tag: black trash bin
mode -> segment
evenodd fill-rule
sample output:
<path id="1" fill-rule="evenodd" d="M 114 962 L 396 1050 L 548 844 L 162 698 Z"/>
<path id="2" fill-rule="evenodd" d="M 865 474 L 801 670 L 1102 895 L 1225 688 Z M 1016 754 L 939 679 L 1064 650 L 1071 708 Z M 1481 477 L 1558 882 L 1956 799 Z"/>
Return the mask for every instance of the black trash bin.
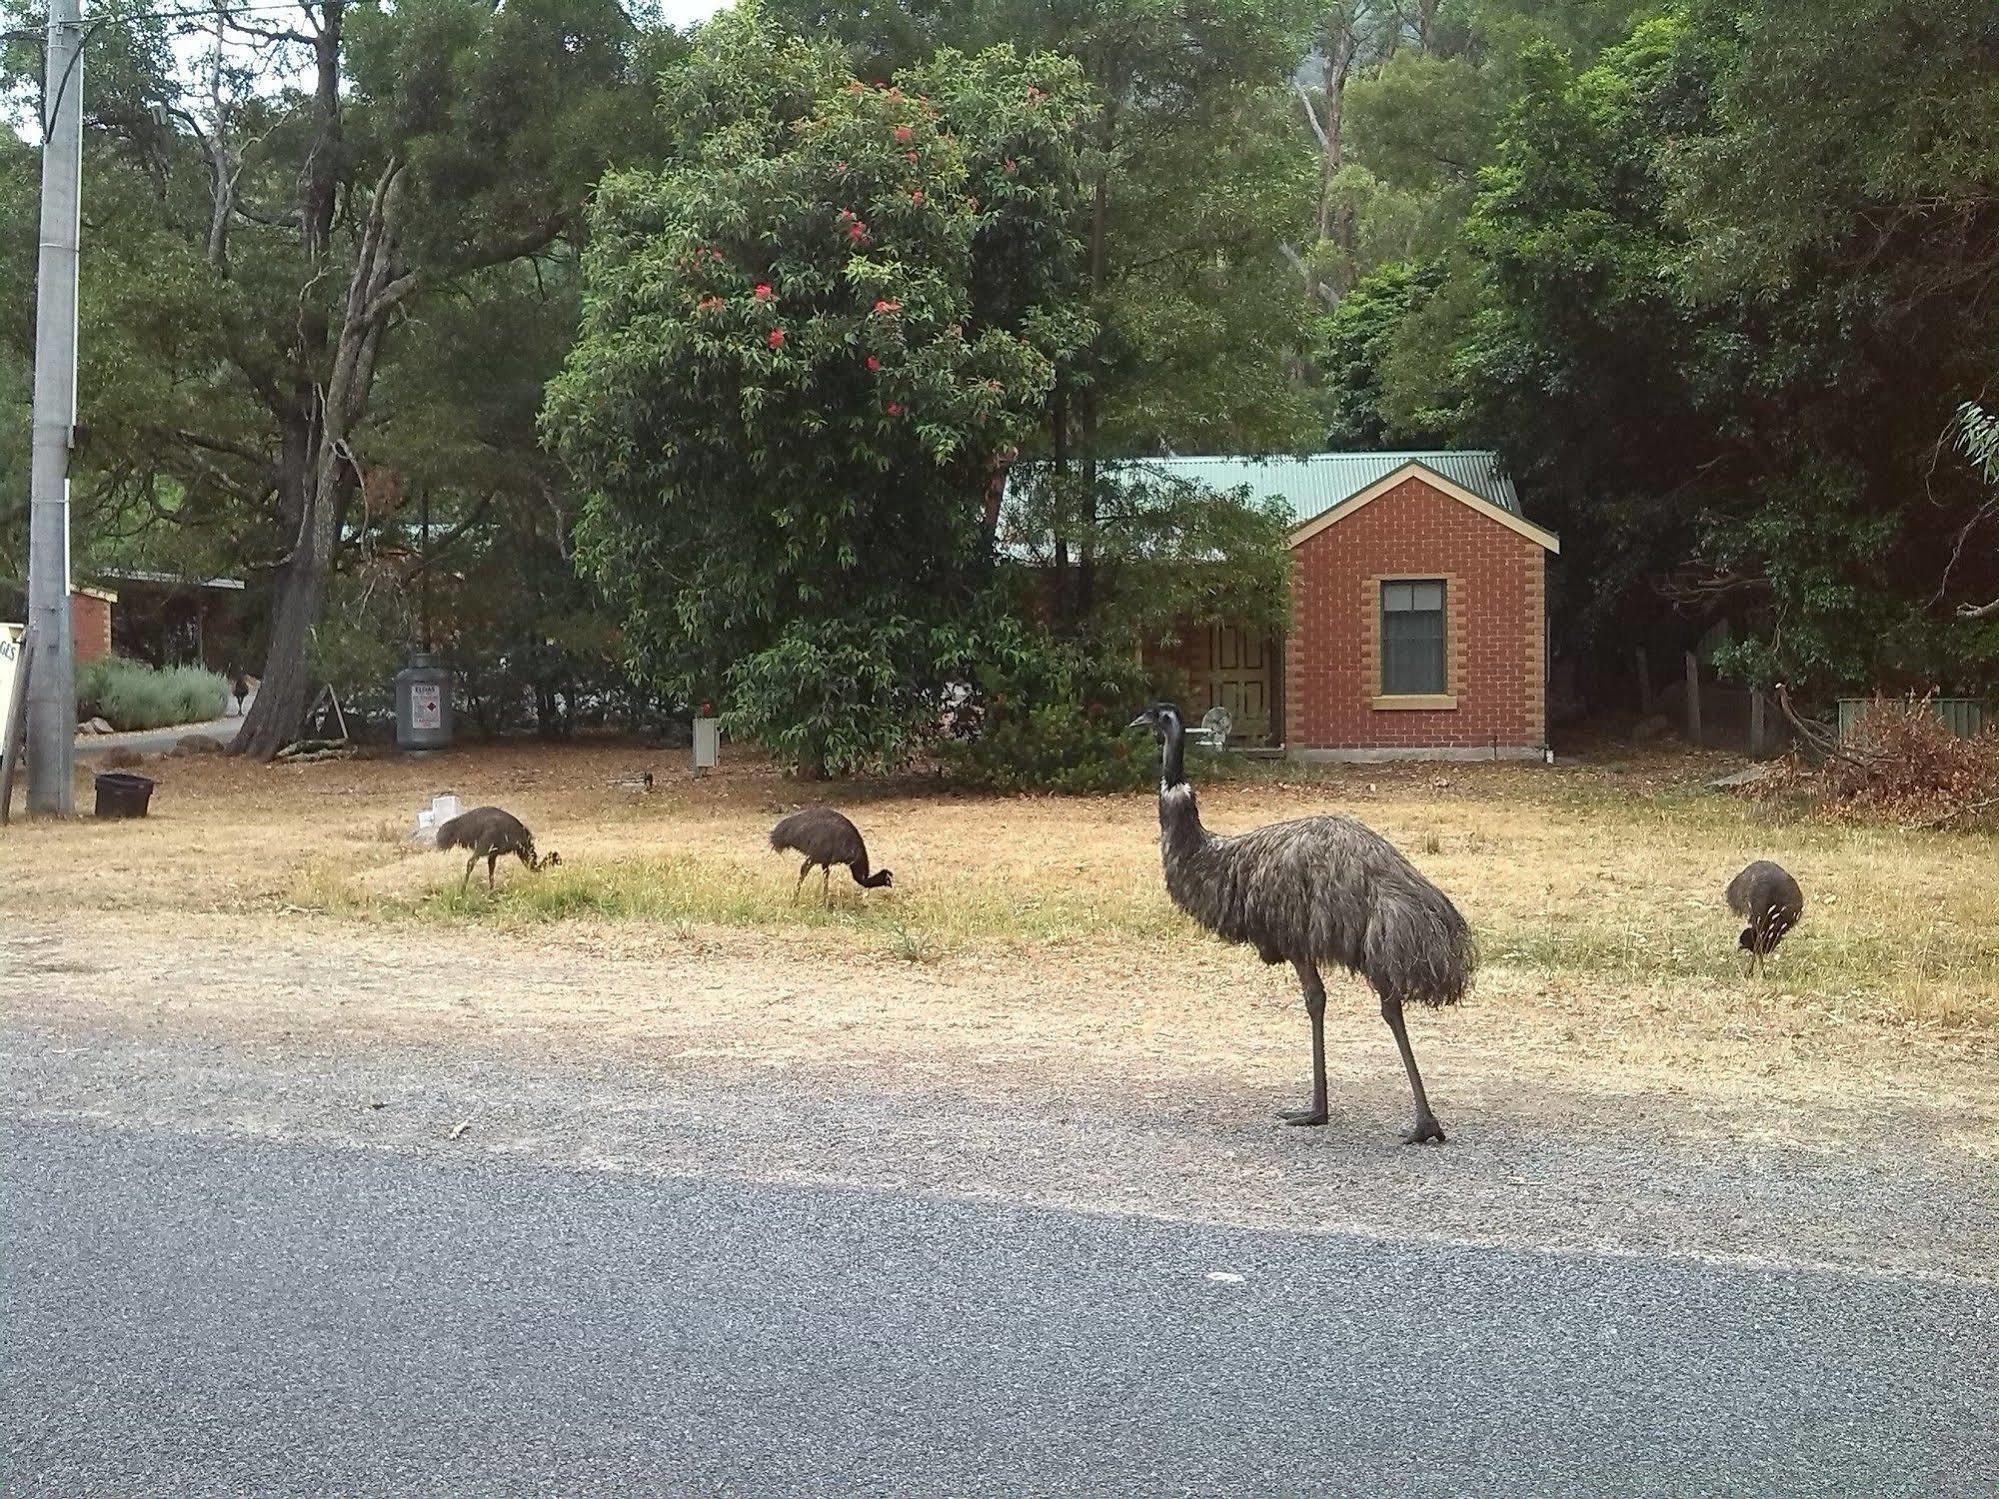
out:
<path id="1" fill-rule="evenodd" d="M 95 815 L 99 818 L 133 818 L 146 816 L 154 783 L 150 778 L 128 772 L 113 771 L 96 774 L 95 779 L 96 802 Z"/>

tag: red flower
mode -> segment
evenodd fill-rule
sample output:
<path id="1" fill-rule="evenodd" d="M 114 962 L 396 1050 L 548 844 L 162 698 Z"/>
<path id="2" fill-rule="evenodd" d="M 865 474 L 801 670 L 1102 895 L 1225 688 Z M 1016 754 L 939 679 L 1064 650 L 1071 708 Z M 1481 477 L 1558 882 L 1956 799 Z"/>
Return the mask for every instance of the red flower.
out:
<path id="1" fill-rule="evenodd" d="M 721 306 L 721 299 L 713 295 L 707 295 L 700 298 L 697 304 L 697 309 L 701 311 L 711 311 Z"/>
<path id="2" fill-rule="evenodd" d="M 905 159 L 912 163 L 918 160 L 917 153 L 913 150 L 909 150 L 904 153 Z"/>
<path id="3" fill-rule="evenodd" d="M 872 311 L 878 314 L 895 312 L 899 310 L 899 302 L 889 299 L 879 299 L 874 302 Z"/>
<path id="4" fill-rule="evenodd" d="M 1006 175 L 1015 175 L 1017 170 L 1016 162 L 1011 158 L 1006 158 L 1003 163 L 1003 170 Z"/>
<path id="5" fill-rule="evenodd" d="M 912 128 L 906 124 L 894 126 L 893 136 L 898 143 L 906 143 L 912 139 Z"/>
<path id="6" fill-rule="evenodd" d="M 719 250 L 711 249 L 707 252 L 711 260 L 719 262 L 724 258 Z"/>
<path id="7" fill-rule="evenodd" d="M 847 235 L 850 240 L 858 241 L 866 236 L 866 226 L 860 220 L 855 220 L 847 226 Z"/>
<path id="8" fill-rule="evenodd" d="M 785 338 L 784 331 L 780 328 L 773 328 L 768 332 L 766 341 L 769 347 L 774 350 L 781 347 Z"/>
<path id="9" fill-rule="evenodd" d="M 880 361 L 876 356 L 870 355 L 866 357 L 865 364 L 866 368 L 871 371 L 876 371 L 880 369 Z"/>
<path id="10" fill-rule="evenodd" d="M 893 416 L 898 415 L 901 409 L 898 403 L 891 401 L 885 405 L 884 410 L 888 415 Z"/>
<path id="11" fill-rule="evenodd" d="M 920 189 L 911 191 L 910 198 L 911 204 L 920 204 L 923 200 L 923 192 Z"/>
<path id="12" fill-rule="evenodd" d="M 754 289 L 753 297 L 758 300 L 770 299 L 772 290 L 768 283 L 757 283 Z"/>

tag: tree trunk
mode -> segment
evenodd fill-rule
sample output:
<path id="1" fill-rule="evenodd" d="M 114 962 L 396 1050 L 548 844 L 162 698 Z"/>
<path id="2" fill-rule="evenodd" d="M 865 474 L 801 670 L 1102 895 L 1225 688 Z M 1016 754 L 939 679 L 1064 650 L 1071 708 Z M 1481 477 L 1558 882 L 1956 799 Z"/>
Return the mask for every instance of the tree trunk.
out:
<path id="1" fill-rule="evenodd" d="M 286 520 L 295 522 L 291 551 L 277 574 L 267 654 L 258 698 L 231 746 L 232 751 L 264 760 L 274 757 L 296 734 L 312 684 L 306 659 L 311 635 L 321 616 L 347 501 L 358 486 L 358 466 L 346 440 L 365 414 L 377 360 L 393 304 L 383 297 L 398 265 L 398 223 L 403 165 L 392 159 L 375 188 L 350 276 L 330 374 L 322 392 L 316 388 L 287 415 L 285 451 L 287 499 L 295 486 L 297 500 L 286 505 Z M 295 455 L 310 448 L 311 468 L 300 471 Z M 301 341 L 309 343 L 314 334 L 309 320 L 302 320 Z"/>

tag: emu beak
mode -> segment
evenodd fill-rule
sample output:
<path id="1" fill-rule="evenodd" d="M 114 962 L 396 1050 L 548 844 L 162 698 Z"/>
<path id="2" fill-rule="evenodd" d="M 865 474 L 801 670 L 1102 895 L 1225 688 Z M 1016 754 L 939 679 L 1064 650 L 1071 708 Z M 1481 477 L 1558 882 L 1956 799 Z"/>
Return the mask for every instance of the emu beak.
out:
<path id="1" fill-rule="evenodd" d="M 1141 713 L 1125 726 L 1127 731 L 1143 728 L 1149 728 L 1153 727 L 1153 722 L 1147 713 Z"/>

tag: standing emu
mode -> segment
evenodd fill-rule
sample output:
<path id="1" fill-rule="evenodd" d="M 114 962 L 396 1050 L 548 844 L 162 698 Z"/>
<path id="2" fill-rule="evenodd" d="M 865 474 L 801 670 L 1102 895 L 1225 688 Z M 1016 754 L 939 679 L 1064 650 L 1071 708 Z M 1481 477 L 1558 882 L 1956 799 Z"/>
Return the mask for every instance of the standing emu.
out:
<path id="1" fill-rule="evenodd" d="M 794 903 L 812 866 L 822 868 L 822 901 L 829 899 L 830 867 L 836 864 L 848 867 L 856 883 L 865 889 L 892 886 L 892 873 L 885 868 L 870 875 L 868 855 L 863 838 L 850 820 L 830 807 L 813 806 L 788 814 L 772 827 L 768 838 L 773 851 L 801 853 L 803 861 L 793 895 Z"/>
<path id="2" fill-rule="evenodd" d="M 236 712 L 239 717 L 243 714 L 245 701 L 249 693 L 249 684 L 245 675 L 238 669 L 232 672 L 231 691 L 236 703 Z"/>
<path id="3" fill-rule="evenodd" d="M 1727 886 L 1725 894 L 1729 909 L 1747 922 L 1738 940 L 1739 947 L 1750 952 L 1749 972 L 1755 972 L 1802 915 L 1803 896 L 1796 880 L 1782 866 L 1767 860 L 1756 860 L 1745 867 Z"/>
<path id="4" fill-rule="evenodd" d="M 1318 965 L 1333 962 L 1363 977 L 1380 997 L 1381 1012 L 1396 1041 L 1413 1094 L 1416 1121 L 1406 1143 L 1443 1142 L 1446 1137 L 1430 1107 L 1404 1025 L 1404 1002 L 1440 1006 L 1458 1003 L 1469 986 L 1478 955 L 1468 926 L 1453 904 L 1382 837 L 1349 816 L 1324 815 L 1271 824 L 1239 835 L 1216 837 L 1204 828 L 1183 770 L 1184 728 L 1175 706 L 1162 702 L 1143 711 L 1129 727 L 1150 727 L 1163 744 L 1159 808 L 1165 883 L 1175 904 L 1227 941 L 1252 944 L 1267 964 L 1290 960 L 1299 976 L 1311 1027 L 1313 1082 L 1309 1107 L 1280 1114 L 1289 1125 L 1321 1125 L 1328 1117 L 1323 1025 L 1326 995 Z"/>
<path id="5" fill-rule="evenodd" d="M 471 872 L 481 858 L 487 860 L 489 891 L 493 889 L 495 868 L 500 857 L 513 853 L 533 872 L 560 864 L 559 854 L 552 851 L 545 856 L 537 856 L 532 834 L 517 818 L 497 807 L 487 806 L 470 810 L 442 824 L 437 833 L 436 846 L 440 849 L 464 848 L 472 851 L 461 884 L 461 896 L 468 886 Z"/>

